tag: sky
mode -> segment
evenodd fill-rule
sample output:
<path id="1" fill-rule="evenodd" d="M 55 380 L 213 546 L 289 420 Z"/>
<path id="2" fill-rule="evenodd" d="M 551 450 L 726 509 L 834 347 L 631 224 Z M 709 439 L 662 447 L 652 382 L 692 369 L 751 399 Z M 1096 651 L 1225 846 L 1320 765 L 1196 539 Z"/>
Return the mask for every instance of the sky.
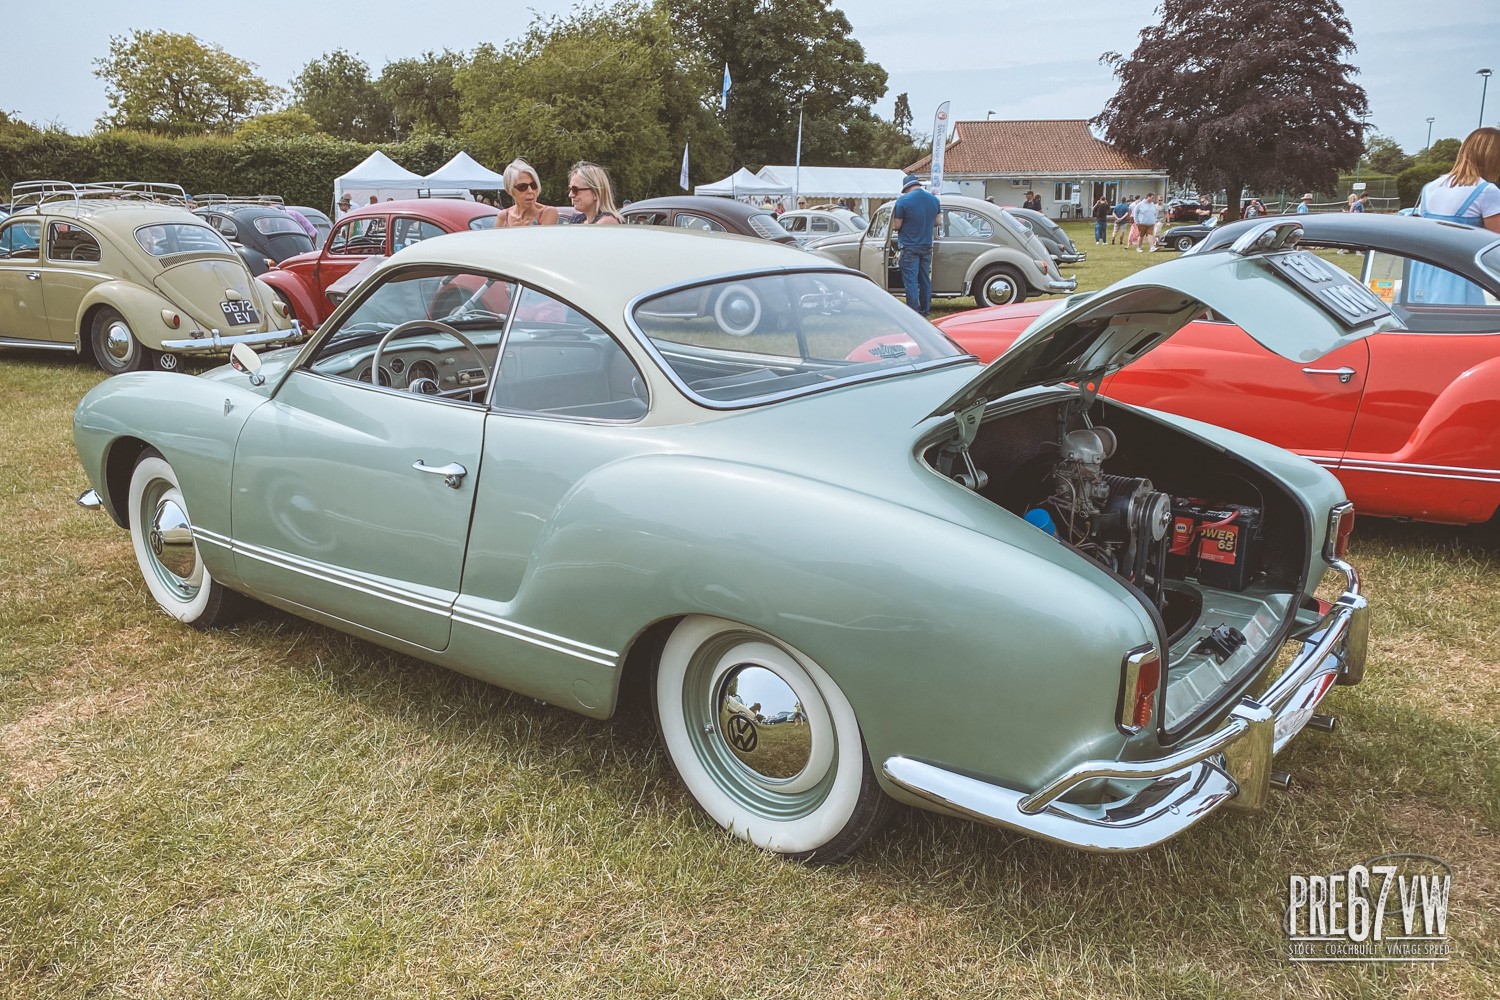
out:
<path id="1" fill-rule="evenodd" d="M 61 14 L 43 3 L 11 0 L 2 18 L 8 42 L 0 62 L 0 109 L 37 124 L 54 123 L 74 132 L 87 132 L 106 110 L 105 84 L 93 75 L 92 61 L 107 54 L 110 37 L 139 29 L 190 33 L 252 63 L 269 82 L 283 86 L 308 62 L 339 46 L 363 58 L 375 76 L 386 62 L 444 48 L 467 51 L 484 42 L 500 45 L 522 34 L 533 15 L 567 10 L 571 0 L 449 0 L 431 7 L 408 0 L 69 0 Z M 1093 118 L 1113 93 L 1117 83 L 1098 57 L 1107 50 L 1134 51 L 1141 28 L 1155 21 L 1156 0 L 1072 0 L 1052 15 L 1044 5 L 1003 0 L 944 0 L 932 6 L 911 0 L 838 0 L 868 56 L 889 72 L 889 91 L 876 110 L 889 118 L 896 94 L 907 92 L 919 131 L 928 132 L 938 103 L 950 100 L 954 119 L 1042 119 Z M 1483 79 L 1475 71 L 1488 66 L 1500 74 L 1500 2 L 1493 0 L 1343 0 L 1357 49 L 1351 58 L 1372 105 L 1369 124 L 1411 153 L 1427 145 L 1427 117 L 1434 117 L 1432 138 L 1463 137 L 1478 125 Z M 1485 124 L 1500 125 L 1500 78 L 1485 102 Z M 1254 44 L 1250 26 L 1237 44 Z"/>

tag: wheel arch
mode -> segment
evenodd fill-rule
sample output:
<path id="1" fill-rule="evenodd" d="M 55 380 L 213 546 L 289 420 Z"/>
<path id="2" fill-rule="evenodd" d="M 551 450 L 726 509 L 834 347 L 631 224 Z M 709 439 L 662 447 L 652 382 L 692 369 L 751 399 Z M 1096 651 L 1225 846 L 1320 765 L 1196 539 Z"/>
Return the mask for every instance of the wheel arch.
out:
<path id="1" fill-rule="evenodd" d="M 1005 247 L 998 247 L 984 252 L 972 261 L 967 270 L 965 280 L 965 295 L 973 295 L 975 291 L 975 283 L 981 274 L 997 265 L 1008 265 L 1018 271 L 1029 286 L 1029 290 L 1034 291 L 1037 286 L 1036 272 L 1037 267 L 1034 259 L 1020 251 Z"/>
<path id="2" fill-rule="evenodd" d="M 161 310 L 168 309 L 177 312 L 186 312 L 156 291 L 133 282 L 116 280 L 101 283 L 90 288 L 80 304 L 77 334 L 81 345 L 86 345 L 88 335 L 98 314 L 105 309 L 111 309 L 123 317 L 131 332 L 141 345 L 152 350 L 161 351 L 164 340 L 183 334 L 170 328 L 162 321 Z"/>

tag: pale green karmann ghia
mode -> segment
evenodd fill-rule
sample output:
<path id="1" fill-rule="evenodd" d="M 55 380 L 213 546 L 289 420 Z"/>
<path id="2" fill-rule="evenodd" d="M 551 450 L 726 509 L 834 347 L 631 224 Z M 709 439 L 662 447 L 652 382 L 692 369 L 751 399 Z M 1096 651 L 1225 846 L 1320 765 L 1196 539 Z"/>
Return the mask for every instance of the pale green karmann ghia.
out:
<path id="1" fill-rule="evenodd" d="M 193 377 L 166 372 L 116 376 L 90 392 L 76 410 L 75 443 L 94 489 L 82 498 L 129 528 L 148 590 L 169 614 L 197 628 L 224 622 L 242 595 L 590 716 L 609 717 L 626 687 L 649 688 L 668 754 L 693 796 L 718 823 L 757 845 L 794 858 L 826 860 L 852 852 L 899 802 L 967 816 L 1086 850 L 1137 850 L 1182 832 L 1224 804 L 1259 808 L 1273 783 L 1272 755 L 1304 727 L 1332 683 L 1357 683 L 1363 670 L 1367 607 L 1343 554 L 1353 516 L 1334 478 L 1303 458 L 1211 426 L 1114 403 L 1094 393 L 1099 380 L 1210 307 L 1274 346 L 1291 331 L 1308 358 L 1384 326 L 1384 306 L 1335 268 L 1291 247 L 1296 229 L 1270 222 L 1233 250 L 1160 264 L 1095 295 L 1062 302 L 987 370 L 864 276 L 766 241 L 619 227 L 507 230 L 436 237 L 393 256 L 304 344 Z M 1345 592 L 1330 606 L 1311 597 L 1329 569 L 1342 577 Z M 1266 686 L 1274 656 L 1290 641 L 1293 664 Z"/>

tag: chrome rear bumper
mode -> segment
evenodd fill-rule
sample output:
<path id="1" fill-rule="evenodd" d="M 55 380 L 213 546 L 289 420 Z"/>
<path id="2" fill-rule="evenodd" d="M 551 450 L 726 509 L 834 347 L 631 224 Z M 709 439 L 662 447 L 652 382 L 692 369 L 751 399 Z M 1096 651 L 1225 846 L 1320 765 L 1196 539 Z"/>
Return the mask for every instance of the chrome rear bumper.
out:
<path id="1" fill-rule="evenodd" d="M 1262 808 L 1270 793 L 1272 759 L 1307 723 L 1333 683 L 1354 684 L 1362 680 L 1368 633 L 1368 606 L 1360 591 L 1357 572 L 1349 564 L 1336 560 L 1332 566 L 1346 576 L 1347 588 L 1303 641 L 1303 650 L 1259 698 L 1242 698 L 1218 730 L 1160 757 L 1142 761 L 1098 760 L 1077 764 L 1032 793 L 1020 792 L 919 760 L 896 756 L 884 761 L 883 774 L 899 788 L 968 817 L 1082 849 L 1107 852 L 1142 850 L 1175 836 L 1224 805 L 1250 810 Z M 1102 779 L 1126 783 L 1131 789 L 1115 801 L 1075 805 L 1060 798 L 1082 783 Z"/>
<path id="2" fill-rule="evenodd" d="M 227 353 L 236 343 L 251 346 L 289 345 L 301 341 L 305 335 L 300 326 L 295 324 L 289 329 L 225 336 L 214 330 L 208 336 L 183 339 L 166 340 L 162 342 L 162 350 L 184 354 L 204 354 Z"/>

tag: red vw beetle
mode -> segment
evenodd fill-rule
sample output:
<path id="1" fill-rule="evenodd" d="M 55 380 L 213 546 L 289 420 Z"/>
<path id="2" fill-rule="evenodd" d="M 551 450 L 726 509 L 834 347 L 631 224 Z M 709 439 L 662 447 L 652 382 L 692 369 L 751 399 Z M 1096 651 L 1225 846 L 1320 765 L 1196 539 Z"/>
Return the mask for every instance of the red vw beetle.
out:
<path id="1" fill-rule="evenodd" d="M 1304 229 L 1301 246 L 1349 251 L 1327 259 L 1357 273 L 1369 289 L 1388 303 L 1405 328 L 1375 334 L 1320 357 L 1291 362 L 1259 345 L 1226 317 L 1208 315 L 1184 328 L 1172 340 L 1103 382 L 1102 394 L 1131 403 L 1188 416 L 1244 432 L 1298 453 L 1331 469 L 1361 513 L 1462 525 L 1496 520 L 1500 497 L 1500 235 L 1482 230 L 1411 217 L 1329 214 L 1242 222 L 1216 229 L 1195 252 L 1209 252 L 1257 238 L 1269 227 L 1296 224 Z M 1036 302 L 960 313 L 936 323 L 946 334 L 986 363 L 1001 354 L 1038 315 L 1056 303 Z"/>
<path id="2" fill-rule="evenodd" d="M 441 199 L 415 199 L 372 204 L 352 210 L 337 221 L 322 249 L 288 258 L 262 275 L 262 279 L 282 296 L 305 327 L 316 327 L 332 310 L 335 303 L 329 299 L 329 289 L 365 261 L 375 261 L 422 240 L 448 233 L 490 228 L 496 224 L 496 208 L 469 200 Z"/>

